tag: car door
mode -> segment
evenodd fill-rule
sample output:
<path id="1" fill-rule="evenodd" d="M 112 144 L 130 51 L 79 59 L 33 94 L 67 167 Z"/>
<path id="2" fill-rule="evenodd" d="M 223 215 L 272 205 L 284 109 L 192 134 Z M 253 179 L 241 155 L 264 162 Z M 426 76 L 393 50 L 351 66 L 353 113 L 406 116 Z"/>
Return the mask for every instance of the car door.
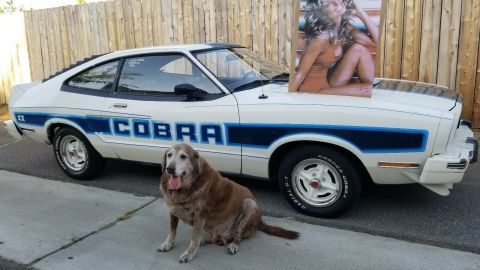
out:
<path id="1" fill-rule="evenodd" d="M 122 62 L 122 68 L 117 80 L 116 91 L 106 101 L 106 110 L 111 113 L 111 134 L 102 134 L 102 139 L 110 144 L 118 156 L 122 159 L 157 163 L 161 163 L 165 150 L 177 143 L 187 143 L 191 145 L 217 169 L 225 172 L 240 173 L 241 167 L 241 147 L 231 147 L 226 144 L 225 123 L 239 123 L 239 118 L 236 100 L 233 95 L 223 92 L 214 84 L 210 78 L 185 55 L 181 53 L 166 53 L 151 55 L 141 55 L 125 58 Z M 175 88 L 180 91 L 182 95 L 175 94 Z"/>

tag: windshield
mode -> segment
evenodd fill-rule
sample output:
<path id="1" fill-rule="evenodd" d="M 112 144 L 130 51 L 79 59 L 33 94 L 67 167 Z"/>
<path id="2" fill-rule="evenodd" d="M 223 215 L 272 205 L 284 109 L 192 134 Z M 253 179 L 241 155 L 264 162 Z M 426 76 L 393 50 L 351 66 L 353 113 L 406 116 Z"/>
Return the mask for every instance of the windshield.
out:
<path id="1" fill-rule="evenodd" d="M 245 48 L 231 48 L 227 49 L 221 49 L 197 52 L 193 54 L 229 91 L 234 92 L 239 90 L 243 90 L 278 81 L 288 81 L 288 72 L 287 67 L 283 68 L 257 55 L 253 52 Z"/>

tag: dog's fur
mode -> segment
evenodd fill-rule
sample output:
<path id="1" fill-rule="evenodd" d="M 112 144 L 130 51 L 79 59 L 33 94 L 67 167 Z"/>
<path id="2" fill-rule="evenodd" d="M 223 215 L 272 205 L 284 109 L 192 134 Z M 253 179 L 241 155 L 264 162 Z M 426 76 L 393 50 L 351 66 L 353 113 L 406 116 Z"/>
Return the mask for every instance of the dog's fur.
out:
<path id="1" fill-rule="evenodd" d="M 246 188 L 222 176 L 207 163 L 193 148 L 186 144 L 177 144 L 165 153 L 163 164 L 163 172 L 160 183 L 160 189 L 170 211 L 170 231 L 166 240 L 157 250 L 163 252 L 169 251 L 173 248 L 179 219 L 193 226 L 193 234 L 188 249 L 179 257 L 179 262 L 183 263 L 192 260 L 196 254 L 200 245 L 213 242 L 222 245 L 227 245 L 227 251 L 231 254 L 237 253 L 240 241 L 253 235 L 258 229 L 268 234 L 290 239 L 298 238 L 298 232 L 290 231 L 279 227 L 267 225 L 262 220 L 259 206 L 251 192 Z"/>

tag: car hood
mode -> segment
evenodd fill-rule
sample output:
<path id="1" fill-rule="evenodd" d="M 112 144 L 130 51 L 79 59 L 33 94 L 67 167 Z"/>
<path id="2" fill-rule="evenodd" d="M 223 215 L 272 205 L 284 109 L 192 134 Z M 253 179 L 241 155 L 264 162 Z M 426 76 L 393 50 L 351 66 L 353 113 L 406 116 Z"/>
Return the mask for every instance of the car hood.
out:
<path id="1" fill-rule="evenodd" d="M 269 97 L 267 103 L 276 104 L 320 105 L 350 107 L 362 107 L 376 109 L 391 110 L 428 115 L 440 116 L 443 112 L 450 111 L 456 106 L 457 102 L 461 102 L 461 98 L 457 91 L 442 86 L 430 84 L 409 81 L 385 79 L 377 79 L 374 84 L 372 97 L 368 98 L 328 95 L 323 95 L 307 93 L 288 93 L 288 84 L 271 84 L 264 87 L 263 90 Z M 239 98 L 239 104 L 251 103 L 253 99 L 247 98 Z M 261 95 L 261 88 L 252 92 L 252 95 Z M 239 91 L 238 95 L 246 95 Z M 262 103 L 261 99 L 257 102 Z"/>
<path id="2" fill-rule="evenodd" d="M 446 110 L 452 110 L 455 106 L 460 97 L 459 93 L 455 90 L 443 86 L 431 84 L 409 81 L 385 79 L 380 79 L 375 81 L 373 94 L 372 97 L 375 101 L 382 102 L 399 103 L 407 105 L 417 106 L 445 111 Z"/>

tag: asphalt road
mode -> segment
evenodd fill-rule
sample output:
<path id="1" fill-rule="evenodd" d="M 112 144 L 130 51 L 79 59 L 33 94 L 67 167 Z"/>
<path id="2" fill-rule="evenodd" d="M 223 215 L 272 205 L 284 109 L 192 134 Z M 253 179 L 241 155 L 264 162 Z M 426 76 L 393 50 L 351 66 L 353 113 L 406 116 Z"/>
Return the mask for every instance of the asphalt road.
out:
<path id="1" fill-rule="evenodd" d="M 454 186 L 451 196 L 445 197 L 437 195 L 418 185 L 382 186 L 373 186 L 364 191 L 358 203 L 351 211 L 339 218 L 330 220 L 310 217 L 302 215 L 293 210 L 284 199 L 275 185 L 250 179 L 233 179 L 250 188 L 258 199 L 263 209 L 264 214 L 279 217 L 291 217 L 304 222 L 380 235 L 449 248 L 473 252 L 480 255 L 480 178 L 480 163 L 470 167 L 463 182 Z M 54 180 L 70 182 L 142 195 L 148 195 L 159 196 L 158 185 L 160 169 L 158 166 L 117 161 L 109 161 L 103 173 L 97 180 L 88 182 L 81 182 L 73 180 L 64 175 L 55 163 L 51 147 L 30 141 L 13 142 L 3 127 L 0 127 L 0 169 Z"/>

